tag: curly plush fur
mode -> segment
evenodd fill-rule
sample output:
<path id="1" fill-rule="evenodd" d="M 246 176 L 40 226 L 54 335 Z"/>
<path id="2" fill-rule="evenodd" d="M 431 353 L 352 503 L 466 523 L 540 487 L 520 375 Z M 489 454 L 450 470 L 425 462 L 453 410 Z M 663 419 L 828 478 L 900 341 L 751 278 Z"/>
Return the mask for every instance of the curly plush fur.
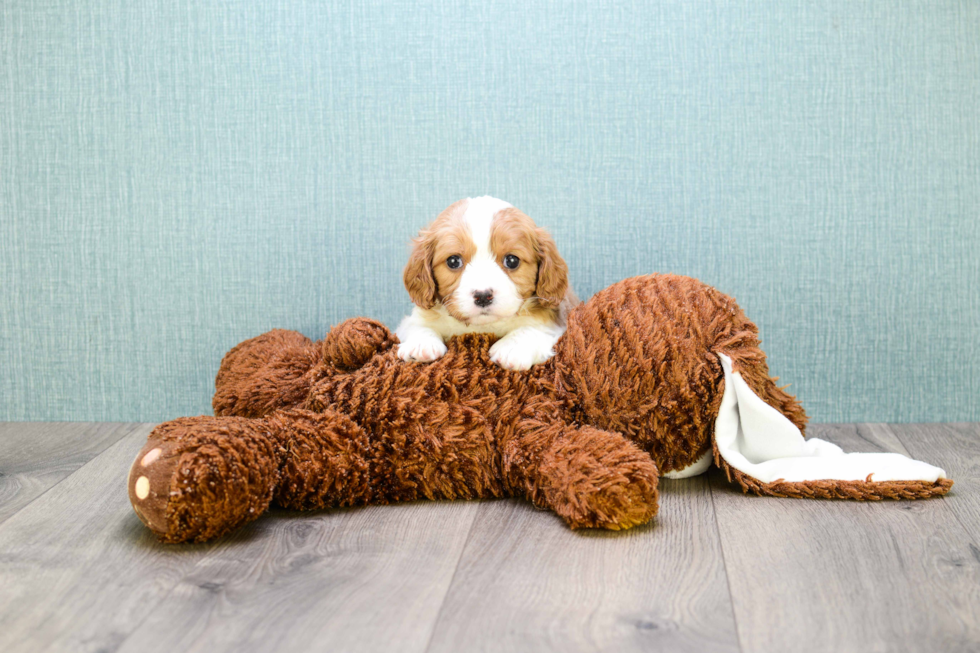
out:
<path id="1" fill-rule="evenodd" d="M 802 407 L 770 378 L 755 328 L 731 298 L 693 279 L 667 274 L 626 279 L 595 295 L 570 313 L 567 332 L 557 343 L 555 357 L 527 372 L 505 371 L 488 359 L 493 336 L 477 334 L 451 338 L 447 355 L 432 363 L 405 363 L 396 356 L 396 340 L 382 324 L 361 317 L 333 328 L 319 344 L 293 332 L 277 330 L 241 343 L 226 355 L 217 376 L 213 417 L 183 418 L 157 426 L 135 461 L 129 477 L 130 496 L 138 516 L 166 542 L 207 541 L 260 516 L 271 503 L 294 509 L 316 509 L 422 499 L 461 499 L 521 496 L 560 515 L 571 527 L 627 528 L 646 522 L 657 513 L 659 474 L 687 467 L 712 448 L 712 432 L 724 390 L 724 375 L 717 354 L 725 353 L 755 393 L 803 430 L 807 419 Z M 922 483 L 759 483 L 715 458 L 744 489 L 771 495 L 871 499 L 944 494 L 951 482 Z"/>

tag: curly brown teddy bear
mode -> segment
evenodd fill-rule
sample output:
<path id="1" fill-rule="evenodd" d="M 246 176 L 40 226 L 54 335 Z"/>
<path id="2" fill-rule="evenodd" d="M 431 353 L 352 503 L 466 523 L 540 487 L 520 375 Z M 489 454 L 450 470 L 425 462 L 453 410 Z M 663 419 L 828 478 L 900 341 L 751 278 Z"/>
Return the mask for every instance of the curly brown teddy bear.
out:
<path id="1" fill-rule="evenodd" d="M 210 540 L 259 517 L 271 504 L 305 510 L 426 499 L 466 499 L 520 496 L 555 512 L 573 528 L 623 529 L 647 522 L 657 513 L 660 474 L 700 472 L 713 461 L 746 490 L 776 496 L 872 499 L 944 495 L 952 484 L 939 469 L 893 454 L 844 454 L 828 443 L 802 439 L 807 417 L 797 400 L 774 385 L 754 327 L 730 297 L 691 278 L 652 274 L 618 282 L 573 310 L 552 359 L 526 372 L 506 371 L 490 362 L 492 335 L 465 335 L 449 340 L 447 355 L 432 363 L 402 362 L 395 353 L 396 338 L 379 322 L 357 317 L 338 325 L 316 344 L 297 332 L 276 330 L 241 343 L 224 357 L 217 376 L 212 416 L 182 418 L 158 425 L 133 463 L 127 486 L 137 516 L 165 542 Z M 905 473 L 872 480 L 891 464 Z M 782 466 L 786 460 L 803 463 L 804 472 Z M 832 461 L 833 473 L 807 466 Z M 777 455 L 768 460 L 764 451 L 774 443 Z"/>

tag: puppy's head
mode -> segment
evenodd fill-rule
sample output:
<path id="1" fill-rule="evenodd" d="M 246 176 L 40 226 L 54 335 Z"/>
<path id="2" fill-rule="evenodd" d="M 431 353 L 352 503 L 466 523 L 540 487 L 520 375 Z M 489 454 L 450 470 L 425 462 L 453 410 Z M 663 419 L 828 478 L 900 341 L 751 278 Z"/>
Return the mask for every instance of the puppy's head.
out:
<path id="1" fill-rule="evenodd" d="M 490 197 L 463 199 L 444 210 L 430 226 L 422 230 L 413 242 L 413 251 L 404 272 L 405 285 L 415 304 L 428 310 L 440 302 L 454 318 L 467 324 L 480 325 L 536 310 L 557 308 L 567 291 L 567 267 L 550 236 L 527 216 L 506 202 Z"/>

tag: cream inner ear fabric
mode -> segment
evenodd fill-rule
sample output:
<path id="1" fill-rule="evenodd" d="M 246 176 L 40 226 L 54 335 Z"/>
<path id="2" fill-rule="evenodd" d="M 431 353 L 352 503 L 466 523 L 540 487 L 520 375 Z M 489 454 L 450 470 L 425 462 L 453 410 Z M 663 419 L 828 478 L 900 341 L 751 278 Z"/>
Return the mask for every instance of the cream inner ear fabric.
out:
<path id="1" fill-rule="evenodd" d="M 720 454 L 730 466 L 764 483 L 777 481 L 794 482 L 821 480 L 864 481 L 871 475 L 871 481 L 935 481 L 946 476 L 942 469 L 897 453 L 844 453 L 841 448 L 829 442 L 814 438 L 804 439 L 799 429 L 777 410 L 766 403 L 751 390 L 740 374 L 733 372 L 731 358 L 719 353 L 725 376 L 725 390 L 715 426 L 715 438 Z M 699 464 L 701 460 L 677 474 L 683 474 Z"/>

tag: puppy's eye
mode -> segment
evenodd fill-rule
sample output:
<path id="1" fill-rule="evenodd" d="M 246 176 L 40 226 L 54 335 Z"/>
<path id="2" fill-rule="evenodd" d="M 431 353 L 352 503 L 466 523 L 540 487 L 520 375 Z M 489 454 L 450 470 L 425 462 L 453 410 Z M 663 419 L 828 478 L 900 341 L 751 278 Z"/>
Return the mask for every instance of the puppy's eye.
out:
<path id="1" fill-rule="evenodd" d="M 451 269 L 457 269 L 461 268 L 463 263 L 461 257 L 457 255 L 454 255 L 449 257 L 446 261 L 446 265 Z"/>
<path id="2" fill-rule="evenodd" d="M 506 268 L 513 270 L 517 268 L 520 263 L 520 259 L 514 255 L 510 254 L 505 256 L 503 263 Z"/>

